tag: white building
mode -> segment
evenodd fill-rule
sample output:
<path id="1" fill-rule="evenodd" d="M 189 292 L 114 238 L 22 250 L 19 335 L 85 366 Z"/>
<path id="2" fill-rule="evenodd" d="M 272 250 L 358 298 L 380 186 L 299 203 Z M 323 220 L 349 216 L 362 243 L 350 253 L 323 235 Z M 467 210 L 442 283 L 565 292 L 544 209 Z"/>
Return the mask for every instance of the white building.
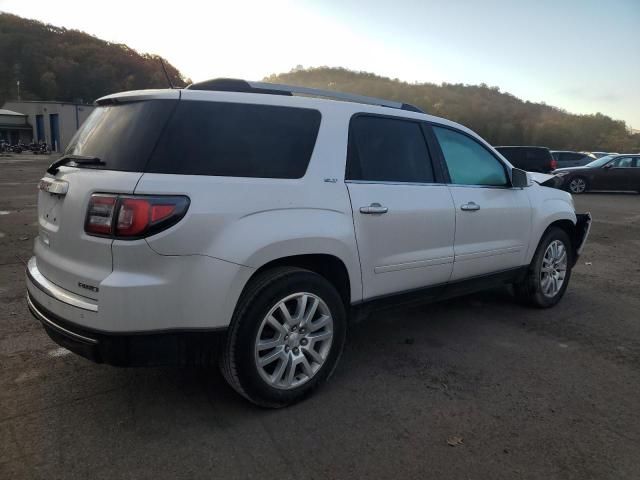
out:
<path id="1" fill-rule="evenodd" d="M 12 144 L 16 144 L 20 142 L 25 143 L 31 142 L 32 138 L 32 127 L 29 125 L 27 116 L 21 113 L 6 109 L 0 109 L 0 141 L 4 141 Z"/>
<path id="2" fill-rule="evenodd" d="M 95 106 L 68 102 L 44 101 L 7 101 L 2 107 L 26 118 L 27 126 L 31 131 L 30 135 L 23 133 L 20 139 L 24 143 L 38 142 L 42 141 L 47 143 L 53 151 L 63 151 L 79 127 L 93 110 Z"/>

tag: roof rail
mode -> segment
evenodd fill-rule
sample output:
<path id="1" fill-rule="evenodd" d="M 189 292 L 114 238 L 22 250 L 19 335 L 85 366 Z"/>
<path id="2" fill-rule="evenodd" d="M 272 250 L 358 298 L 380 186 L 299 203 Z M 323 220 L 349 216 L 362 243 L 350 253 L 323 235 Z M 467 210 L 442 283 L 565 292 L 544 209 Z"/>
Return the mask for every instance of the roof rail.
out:
<path id="1" fill-rule="evenodd" d="M 410 104 L 372 97 L 313 88 L 271 83 L 247 81 L 239 79 L 219 78 L 191 84 L 185 88 L 192 90 L 224 91 L 233 92 L 254 93 L 293 96 L 294 94 L 321 97 L 359 103 L 388 107 L 421 113 L 425 113 L 424 111 Z"/>

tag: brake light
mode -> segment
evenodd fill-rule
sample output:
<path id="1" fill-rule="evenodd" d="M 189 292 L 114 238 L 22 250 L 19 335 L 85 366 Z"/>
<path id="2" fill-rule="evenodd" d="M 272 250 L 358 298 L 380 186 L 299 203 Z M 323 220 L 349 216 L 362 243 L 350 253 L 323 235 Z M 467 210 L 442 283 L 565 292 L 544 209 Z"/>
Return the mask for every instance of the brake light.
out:
<path id="1" fill-rule="evenodd" d="M 105 195 L 93 194 L 90 200 L 85 223 L 85 232 L 89 234 L 100 235 L 112 235 L 113 221 L 117 197 L 113 195 Z"/>
<path id="2" fill-rule="evenodd" d="M 557 169 L 557 160 L 554 158 L 552 158 L 550 165 L 552 171 L 556 169 Z"/>
<path id="3" fill-rule="evenodd" d="M 85 226 L 85 232 L 90 235 L 105 236 L 116 238 L 131 239 L 142 238 L 159 232 L 168 228 L 178 222 L 185 214 L 189 205 L 189 198 L 182 196 L 120 196 L 100 194 L 93 194 L 90 199 Z M 106 211 L 109 204 L 111 209 Z"/>

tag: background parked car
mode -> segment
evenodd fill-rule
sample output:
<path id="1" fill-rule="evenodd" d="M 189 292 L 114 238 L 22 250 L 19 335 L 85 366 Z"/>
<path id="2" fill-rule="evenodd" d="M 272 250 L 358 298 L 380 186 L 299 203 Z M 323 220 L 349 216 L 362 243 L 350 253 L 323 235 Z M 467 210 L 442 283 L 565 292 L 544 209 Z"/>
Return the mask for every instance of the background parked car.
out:
<path id="1" fill-rule="evenodd" d="M 580 152 L 582 153 L 589 156 L 593 157 L 593 159 L 597 159 L 606 156 L 614 155 L 618 155 L 618 153 L 616 152 Z"/>
<path id="2" fill-rule="evenodd" d="M 611 190 L 634 191 L 640 192 L 640 155 L 624 154 L 620 155 L 602 157 L 582 167 L 562 168 L 552 172 L 563 179 L 562 188 L 576 194 L 591 190 Z"/>
<path id="3" fill-rule="evenodd" d="M 548 148 L 544 147 L 530 146 L 497 146 L 496 149 L 515 167 L 528 171 L 544 173 L 548 173 L 554 170 L 558 167 L 556 160 L 552 156 Z"/>
<path id="4" fill-rule="evenodd" d="M 571 151 L 551 151 L 552 156 L 557 162 L 557 168 L 576 167 L 585 166 L 595 159 L 584 153 L 577 152 Z"/>

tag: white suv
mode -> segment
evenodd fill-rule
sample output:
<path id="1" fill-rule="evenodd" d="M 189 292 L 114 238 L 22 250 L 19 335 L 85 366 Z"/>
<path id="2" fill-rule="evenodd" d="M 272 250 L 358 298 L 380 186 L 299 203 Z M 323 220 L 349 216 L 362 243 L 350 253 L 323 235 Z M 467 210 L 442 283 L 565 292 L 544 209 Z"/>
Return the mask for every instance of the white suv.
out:
<path id="1" fill-rule="evenodd" d="M 349 319 L 389 301 L 442 298 L 502 284 L 513 284 L 518 296 L 539 307 L 553 306 L 564 294 L 574 265 L 589 231 L 590 215 L 576 215 L 570 194 L 535 183 L 533 175 L 516 169 L 479 136 L 461 125 L 424 114 L 412 106 L 389 101 L 296 87 L 220 79 L 196 84 L 184 89 L 127 92 L 104 97 L 71 142 L 64 156 L 52 165 L 39 185 L 38 212 L 39 233 L 27 271 L 28 305 L 55 342 L 93 360 L 118 365 L 208 363 L 219 358 L 225 378 L 242 395 L 261 406 L 280 407 L 302 399 L 331 375 L 343 349 Z"/>

